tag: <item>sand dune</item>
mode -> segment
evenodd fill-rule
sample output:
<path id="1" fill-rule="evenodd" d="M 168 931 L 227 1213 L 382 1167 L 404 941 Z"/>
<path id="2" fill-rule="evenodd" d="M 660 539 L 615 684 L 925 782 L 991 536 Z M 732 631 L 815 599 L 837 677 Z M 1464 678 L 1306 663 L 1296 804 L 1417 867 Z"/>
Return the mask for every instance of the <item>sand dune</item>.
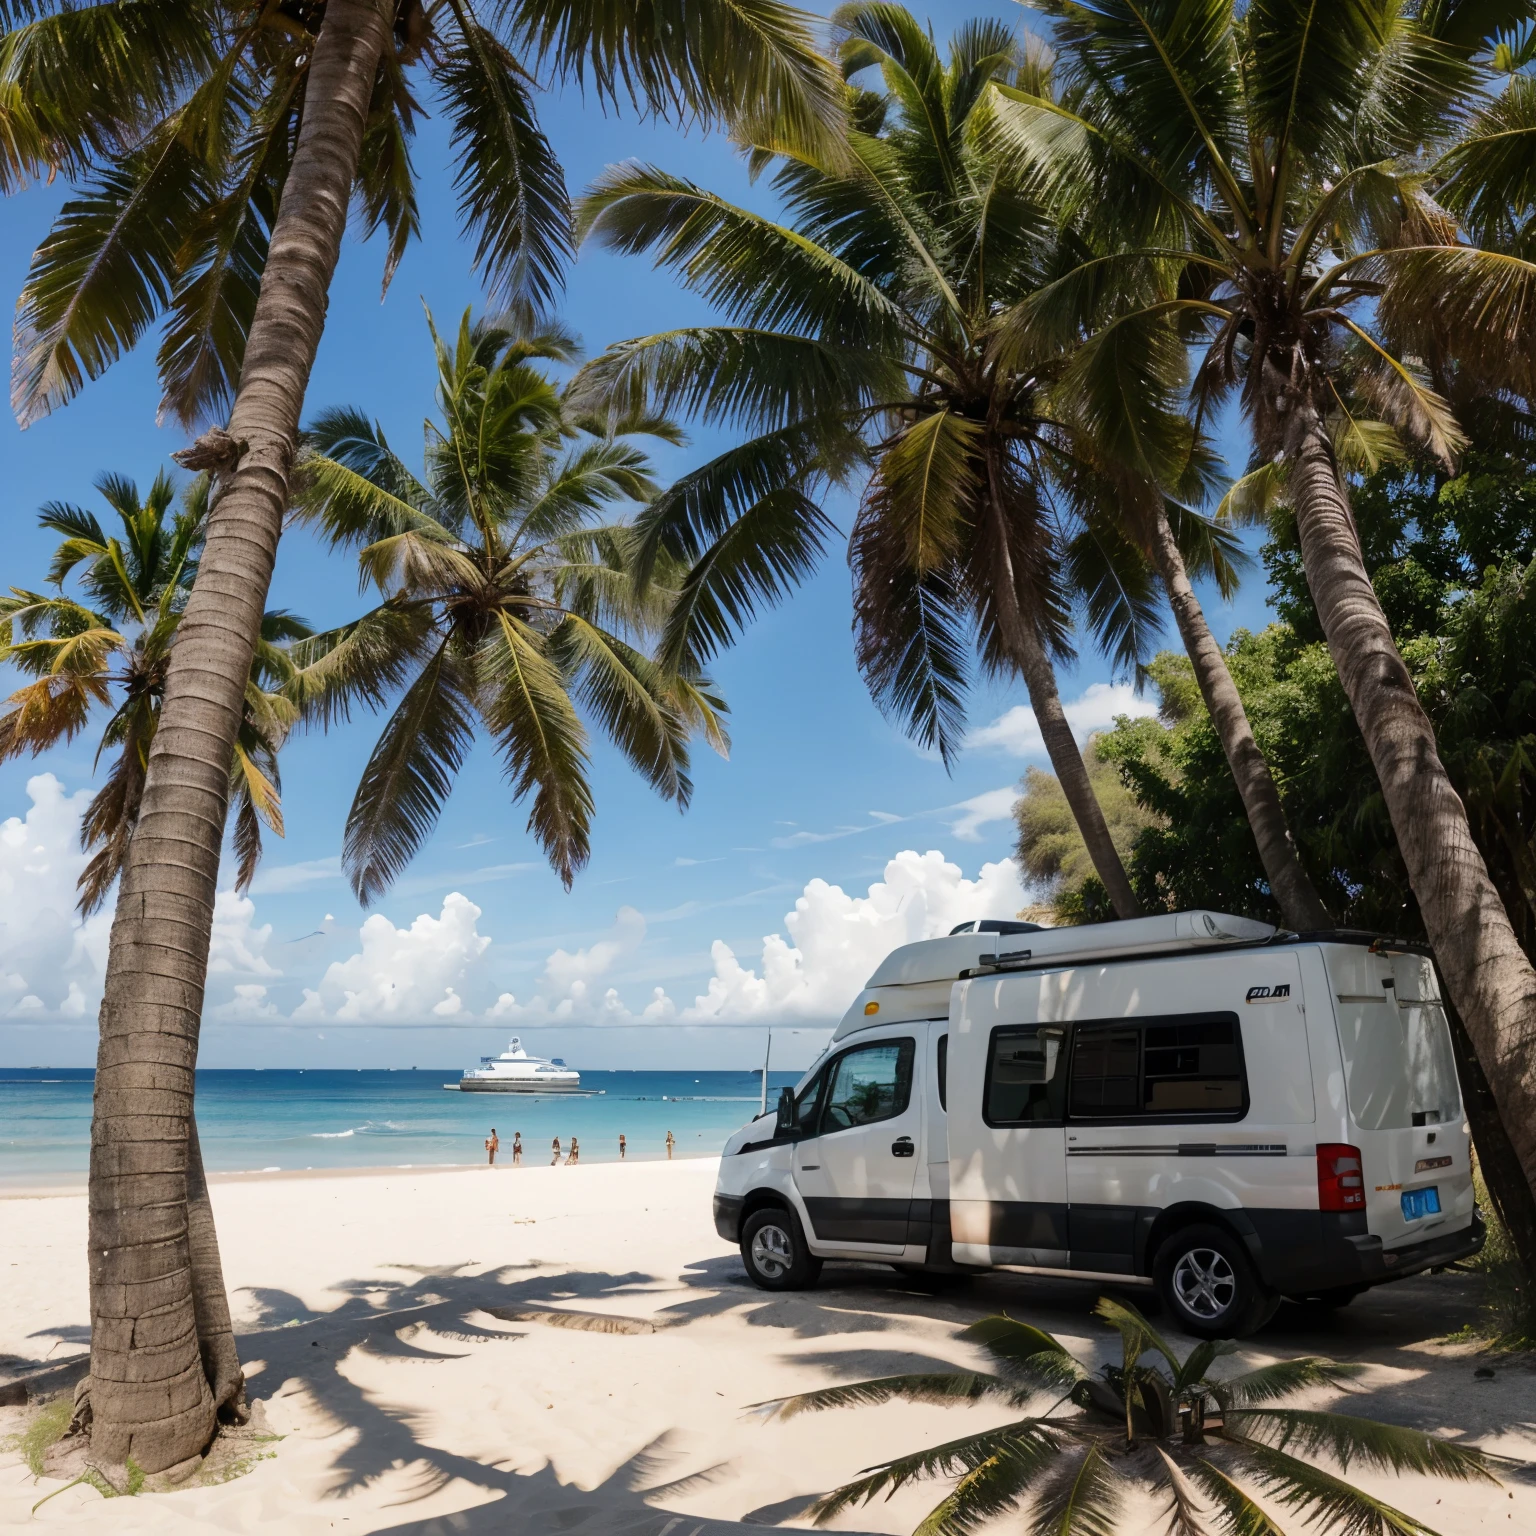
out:
<path id="1" fill-rule="evenodd" d="M 830 1268 L 816 1292 L 777 1298 L 752 1289 L 709 1219 L 714 1161 L 220 1181 L 213 1192 L 244 1356 L 271 1428 L 282 1436 L 248 1474 L 220 1486 L 108 1501 L 84 1486 L 51 1499 L 32 1524 L 121 1534 L 387 1532 L 394 1536 L 715 1536 L 797 1520 L 806 1500 L 874 1461 L 1000 1419 L 996 1412 L 893 1406 L 763 1423 L 741 1411 L 753 1402 L 832 1381 L 973 1358 L 955 1334 L 970 1318 L 1005 1309 L 1100 1351 L 1108 1348 L 1087 1288 L 992 1277 L 943 1300 L 905 1290 L 881 1268 Z M 1501 1365 L 1493 1381 L 1477 1381 L 1465 1352 L 1424 1342 L 1462 1320 L 1471 1282 L 1448 1276 L 1385 1288 L 1332 1321 L 1282 1315 L 1253 1353 L 1325 1352 L 1372 1362 L 1358 1408 L 1384 1417 L 1454 1431 L 1509 1454 L 1536 1457 L 1536 1373 Z M 79 1353 L 86 1337 L 83 1193 L 0 1201 L 0 1367 L 16 1370 Z M 1373 1485 L 1447 1535 L 1536 1530 L 1536 1482 L 1521 1478 L 1499 1492 L 1412 1479 Z M 0 1529 L 20 1529 L 52 1482 L 36 1483 L 15 1453 L 0 1454 Z M 936 1488 L 902 1496 L 836 1522 L 843 1530 L 909 1532 L 939 1495 Z M 22 1410 L 1 1409 L 0 1439 L 16 1428 Z"/>

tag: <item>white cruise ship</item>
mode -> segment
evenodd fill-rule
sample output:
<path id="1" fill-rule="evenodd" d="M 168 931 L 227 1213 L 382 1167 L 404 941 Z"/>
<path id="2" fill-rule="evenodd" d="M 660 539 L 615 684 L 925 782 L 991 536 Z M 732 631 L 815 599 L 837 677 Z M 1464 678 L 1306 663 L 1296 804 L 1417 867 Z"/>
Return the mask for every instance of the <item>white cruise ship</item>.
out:
<path id="1" fill-rule="evenodd" d="M 538 1094 L 573 1092 L 580 1090 L 580 1074 L 558 1058 L 545 1059 L 527 1055 L 518 1037 L 513 1036 L 507 1050 L 498 1057 L 482 1057 L 479 1067 L 465 1071 L 456 1086 L 460 1091 Z"/>

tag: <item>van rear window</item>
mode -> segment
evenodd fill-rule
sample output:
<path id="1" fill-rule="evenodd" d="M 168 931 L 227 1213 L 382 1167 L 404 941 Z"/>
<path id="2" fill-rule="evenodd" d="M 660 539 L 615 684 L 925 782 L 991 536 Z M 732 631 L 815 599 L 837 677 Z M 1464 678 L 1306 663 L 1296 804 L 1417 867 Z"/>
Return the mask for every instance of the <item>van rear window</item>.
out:
<path id="1" fill-rule="evenodd" d="M 1070 1116 L 1088 1119 L 1219 1117 L 1238 1118 L 1247 1110 L 1247 1092 L 1237 1015 L 1226 1013 L 1076 1025 L 1074 1033 L 1069 1094 Z"/>

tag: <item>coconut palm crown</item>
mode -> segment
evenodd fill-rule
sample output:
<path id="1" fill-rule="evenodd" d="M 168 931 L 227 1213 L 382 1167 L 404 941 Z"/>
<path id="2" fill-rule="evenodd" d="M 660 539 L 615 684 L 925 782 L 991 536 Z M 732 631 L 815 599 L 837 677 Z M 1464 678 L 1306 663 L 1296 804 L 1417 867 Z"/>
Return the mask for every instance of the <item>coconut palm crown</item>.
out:
<path id="1" fill-rule="evenodd" d="M 81 846 L 93 855 L 79 877 L 80 911 L 88 915 L 101 907 L 119 874 L 137 818 L 149 750 L 156 729 L 169 659 L 202 546 L 210 489 L 205 476 L 189 485 L 176 512 L 176 483 L 162 470 L 144 495 L 128 477 L 107 473 L 95 485 L 119 521 L 120 535 L 107 534 L 94 513 L 71 504 L 50 501 L 39 512 L 40 526 L 62 536 L 47 573 L 53 594 L 14 587 L 0 602 L 0 658 L 32 679 L 8 697 L 0 721 L 0 762 L 27 753 L 34 756 L 80 734 L 100 708 L 108 711 L 95 758 L 110 757 L 106 781 L 81 820 Z M 277 754 L 297 713 L 282 691 L 295 672 L 286 647 L 311 632 L 305 622 L 282 610 L 268 611 L 252 669 L 231 771 L 237 890 L 248 888 L 261 855 L 261 827 L 283 834 Z M 77 599 L 62 590 L 72 575 L 82 591 Z"/>
<path id="2" fill-rule="evenodd" d="M 1009 1409 L 1042 1404 L 1042 1410 L 1000 1426 L 885 1462 L 819 1499 L 810 1509 L 820 1524 L 845 1509 L 917 1481 L 954 1477 L 953 1489 L 919 1525 L 920 1536 L 962 1536 L 1023 1505 L 1026 1530 L 1037 1536 L 1111 1536 L 1134 1527 L 1122 1520 L 1124 1495 L 1136 1488 L 1166 1498 L 1167 1530 L 1175 1536 L 1287 1536 L 1265 1504 L 1295 1515 L 1308 1529 L 1358 1536 L 1435 1536 L 1430 1527 L 1347 1482 L 1350 1468 L 1496 1483 L 1497 1457 L 1420 1431 L 1336 1413 L 1284 1406 L 1285 1398 L 1346 1381 L 1359 1368 L 1309 1356 L 1220 1377 L 1210 1375 L 1215 1362 L 1237 1346 L 1213 1340 L 1199 1344 L 1182 1360 L 1132 1306 L 1103 1298 L 1095 1310 L 1121 1334 L 1121 1360 L 1094 1374 L 1050 1334 L 1002 1315 L 983 1319 L 962 1333 L 991 1356 L 992 1370 L 906 1375 L 837 1386 L 756 1406 L 768 1417 L 899 1400 L 945 1405 L 991 1401 Z M 1337 1464 L 1341 1476 L 1318 1465 L 1319 1457 Z"/>
<path id="3" fill-rule="evenodd" d="M 723 704 L 696 670 L 665 668 L 639 648 L 661 618 L 669 588 L 661 581 L 641 600 L 627 570 L 633 535 L 623 524 L 598 520 L 617 503 L 644 503 L 656 492 L 646 457 L 624 434 L 636 432 L 677 441 L 677 431 L 662 419 L 637 417 L 608 427 L 577 416 L 537 360 L 571 361 L 575 343 L 557 331 L 528 336 L 495 322 L 472 324 L 467 310 L 451 343 L 433 329 L 442 424 L 426 423 L 425 470 L 419 479 L 394 452 L 378 425 L 353 408 L 325 411 L 310 427 L 301 467 L 298 511 L 332 547 L 357 547 L 361 576 L 384 600 L 360 619 L 307 641 L 295 652 L 304 669 L 294 686 L 307 718 L 325 723 L 399 695 L 361 778 L 345 829 L 342 861 L 360 900 L 368 903 L 387 887 L 431 832 L 477 731 L 495 743 L 516 800 L 532 796 L 528 827 L 567 886 L 588 858 L 592 811 L 585 712 L 657 791 L 684 809 L 690 797 L 689 739 L 696 731 L 724 754 Z"/>
<path id="4" fill-rule="evenodd" d="M 759 606 L 779 600 L 815 566 L 834 530 L 821 504 L 828 486 L 863 478 L 851 539 L 858 663 L 878 704 L 949 763 L 962 744 L 971 664 L 1024 677 L 1049 753 L 1119 915 L 1134 915 L 1135 903 L 1057 696 L 1051 660 L 1070 658 L 1073 608 L 1078 603 L 1124 665 L 1137 663 L 1158 626 L 1149 570 L 1094 489 L 1093 445 L 1056 418 L 1050 403 L 1060 359 L 1016 353 L 999 363 L 992 344 L 996 321 L 1078 257 L 1034 191 L 986 148 L 994 82 L 1047 90 L 1045 61 L 1001 23 L 977 20 L 957 29 L 945 58 L 930 35 L 901 5 L 863 3 L 841 7 L 832 18 L 846 77 L 879 80 L 879 89 L 850 89 L 852 127 L 838 159 L 767 137 L 752 152 L 786 210 L 782 223 L 653 167 L 628 163 L 604 174 L 578 207 L 578 232 L 622 252 L 645 252 L 727 313 L 730 323 L 663 332 L 614 345 L 586 368 L 575 386 L 583 402 L 621 414 L 643 399 L 741 427 L 747 439 L 678 482 L 642 516 L 642 564 L 663 550 L 693 567 L 666 633 L 666 654 L 702 658 L 729 641 Z M 1193 564 L 1231 581 L 1230 553 L 1190 514 L 1178 520 Z M 1182 454 L 1186 487 L 1204 467 L 1186 422 L 1166 411 L 1160 425 Z"/>
<path id="5" fill-rule="evenodd" d="M 234 393 L 278 205 L 293 156 L 325 0 L 0 0 L 0 193 L 61 172 L 77 185 L 34 258 L 18 316 L 12 403 L 24 425 L 64 403 L 165 318 L 158 358 L 166 412 L 188 423 L 219 419 Z M 817 53 L 801 13 L 775 0 L 650 0 L 643 6 L 592 0 L 390 0 L 391 23 L 370 106 L 354 195 L 360 230 L 385 236 L 384 286 L 420 227 L 413 145 L 425 99 L 448 123 L 460 220 L 496 303 L 545 309 L 558 293 L 571 248 L 569 204 L 561 165 L 538 124 L 534 70 L 540 62 L 592 85 L 600 98 L 678 117 L 734 121 L 766 114 L 813 138 L 839 114 L 835 73 Z"/>

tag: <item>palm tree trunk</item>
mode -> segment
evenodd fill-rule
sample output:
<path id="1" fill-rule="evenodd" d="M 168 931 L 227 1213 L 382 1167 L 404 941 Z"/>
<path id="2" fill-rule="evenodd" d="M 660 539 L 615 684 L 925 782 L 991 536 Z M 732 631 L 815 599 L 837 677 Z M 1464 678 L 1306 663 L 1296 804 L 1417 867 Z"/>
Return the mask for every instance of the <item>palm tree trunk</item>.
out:
<path id="1" fill-rule="evenodd" d="M 202 1159 L 194 1112 L 188 1123 L 188 1235 L 194 1309 L 200 1354 L 218 1419 L 243 1425 L 251 1418 L 245 1395 L 245 1380 L 236 1345 L 217 1236 Z"/>
<path id="2" fill-rule="evenodd" d="M 1060 701 L 1052 665 L 1034 626 L 1022 620 L 1010 638 L 1011 649 L 1020 670 L 1050 760 L 1099 877 L 1105 887 L 1117 917 L 1124 919 L 1140 916 L 1140 908 L 1090 782 L 1085 762 Z"/>
<path id="3" fill-rule="evenodd" d="M 996 440 L 990 440 L 986 449 L 987 503 L 993 521 L 994 555 L 998 568 L 993 590 L 995 619 L 1000 639 L 1023 678 L 1046 750 L 1090 857 L 1118 919 L 1140 917 L 1140 908 L 1092 787 L 1084 760 L 1060 701 L 1054 669 L 1038 629 L 1022 608 L 1011 548 L 1009 508 L 1001 488 L 1003 484 Z"/>
<path id="4" fill-rule="evenodd" d="M 1225 751 L 1272 891 L 1286 926 L 1299 931 L 1315 931 L 1332 927 L 1332 920 L 1300 861 L 1272 775 L 1256 740 L 1224 657 L 1204 617 L 1165 512 L 1159 507 L 1151 524 L 1151 554 L 1168 596 L 1174 616 L 1209 714 Z"/>
<path id="5" fill-rule="evenodd" d="M 1340 678 L 1371 756 L 1415 896 L 1447 988 L 1476 1051 L 1527 1184 L 1536 1190 L 1536 971 L 1522 950 L 1469 827 L 1465 809 L 1439 758 L 1435 738 L 1366 572 L 1355 526 L 1322 417 L 1303 396 L 1290 407 L 1291 488 L 1308 584 Z"/>
<path id="6" fill-rule="evenodd" d="M 234 742 L 281 528 L 305 388 L 321 334 L 379 57 L 387 35 L 390 0 L 330 0 L 310 64 L 306 112 L 270 246 L 228 433 L 199 440 L 202 462 L 220 469 L 222 493 L 210 517 L 206 545 L 170 663 L 161 716 L 149 759 L 141 812 L 120 885 L 101 1012 L 90 1174 L 92 1460 L 111 1481 L 123 1480 L 129 1456 L 145 1473 L 166 1469 L 201 1453 L 214 1433 L 216 1407 L 201 1360 L 192 1278 L 188 1200 L 193 1074 Z"/>

